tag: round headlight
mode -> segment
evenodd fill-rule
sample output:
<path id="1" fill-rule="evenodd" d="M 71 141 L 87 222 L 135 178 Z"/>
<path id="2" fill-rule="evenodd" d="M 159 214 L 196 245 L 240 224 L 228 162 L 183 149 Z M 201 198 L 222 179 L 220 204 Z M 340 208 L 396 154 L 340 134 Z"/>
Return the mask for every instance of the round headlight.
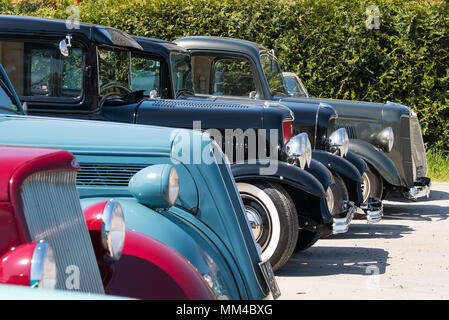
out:
<path id="1" fill-rule="evenodd" d="M 115 200 L 111 199 L 106 204 L 104 208 L 102 219 L 102 228 L 101 232 L 102 242 L 103 246 L 106 251 L 107 255 L 114 260 L 119 260 L 124 246 L 126 229 L 123 211 L 120 203 Z"/>
<path id="2" fill-rule="evenodd" d="M 305 147 L 306 161 L 307 165 L 310 166 L 312 159 L 312 148 L 311 143 L 309 139 L 307 134 L 302 135 L 302 136 L 304 143 Z"/>
<path id="3" fill-rule="evenodd" d="M 168 201 L 171 206 L 175 204 L 177 200 L 179 192 L 179 177 L 177 172 L 175 168 L 173 166 L 170 171 L 169 178 L 167 196 L 168 194 Z"/>
<path id="4" fill-rule="evenodd" d="M 337 154 L 343 157 L 344 156 L 348 153 L 349 149 L 349 138 L 346 129 L 342 128 L 335 130 L 329 137 L 328 142 L 329 151 L 333 153 Z"/>
<path id="5" fill-rule="evenodd" d="M 297 135 L 292 138 L 284 145 L 283 150 L 287 157 L 287 162 L 291 164 L 297 164 L 303 170 L 309 162 L 310 164 L 311 158 L 311 153 L 310 142 L 306 133 L 302 133 Z"/>
<path id="6" fill-rule="evenodd" d="M 394 142 L 394 133 L 392 128 L 391 127 L 387 127 L 382 130 L 377 136 L 377 140 L 380 145 L 384 148 L 386 152 L 390 152 L 392 150 Z"/>
<path id="7" fill-rule="evenodd" d="M 30 279 L 30 287 L 36 287 L 46 289 L 55 289 L 57 281 L 57 269 L 52 248 L 48 243 L 40 242 L 35 245 L 31 262 Z"/>

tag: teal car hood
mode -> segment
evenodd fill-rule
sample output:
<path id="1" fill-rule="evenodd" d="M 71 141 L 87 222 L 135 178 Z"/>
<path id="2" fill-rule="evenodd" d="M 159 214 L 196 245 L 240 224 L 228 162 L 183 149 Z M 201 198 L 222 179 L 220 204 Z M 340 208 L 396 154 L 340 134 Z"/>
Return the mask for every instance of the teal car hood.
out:
<path id="1" fill-rule="evenodd" d="M 73 153 L 99 151 L 109 153 L 115 153 L 165 155 L 170 155 L 172 140 L 176 136 L 177 129 L 129 124 L 94 122 L 86 120 L 80 120 L 12 115 L 0 115 L 0 130 L 1 136 L 0 143 L 6 143 L 10 145 L 25 146 L 58 147 L 68 150 Z"/>

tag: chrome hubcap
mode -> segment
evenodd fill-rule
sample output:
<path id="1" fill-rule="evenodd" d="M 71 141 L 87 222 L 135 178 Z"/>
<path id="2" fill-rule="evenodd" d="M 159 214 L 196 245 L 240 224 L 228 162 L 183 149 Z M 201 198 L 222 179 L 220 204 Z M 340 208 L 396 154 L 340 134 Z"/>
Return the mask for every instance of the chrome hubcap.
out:
<path id="1" fill-rule="evenodd" d="M 370 186 L 370 181 L 365 171 L 362 176 L 362 182 L 361 186 L 363 199 L 363 202 L 366 203 L 370 194 L 371 184 Z"/>
<path id="2" fill-rule="evenodd" d="M 329 187 L 326 192 L 326 199 L 329 211 L 332 215 L 333 212 L 334 206 L 334 195 L 330 187 Z"/>
<path id="3" fill-rule="evenodd" d="M 270 241 L 272 232 L 272 224 L 271 219 L 265 205 L 257 198 L 251 195 L 247 194 L 241 194 L 243 202 L 245 206 L 246 212 L 254 237 L 256 241 L 260 246 L 263 251 L 268 245 Z"/>
<path id="4" fill-rule="evenodd" d="M 246 207 L 246 214 L 250 224 L 254 236 L 257 242 L 259 240 L 261 235 L 263 231 L 263 225 L 262 220 L 259 214 L 251 207 Z"/>

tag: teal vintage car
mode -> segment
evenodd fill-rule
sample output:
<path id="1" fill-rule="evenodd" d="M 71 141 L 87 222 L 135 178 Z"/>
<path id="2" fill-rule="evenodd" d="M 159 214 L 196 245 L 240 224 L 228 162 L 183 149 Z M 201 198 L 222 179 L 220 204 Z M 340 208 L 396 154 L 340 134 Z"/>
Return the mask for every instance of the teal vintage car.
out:
<path id="1" fill-rule="evenodd" d="M 260 299 L 272 296 L 276 298 L 280 294 L 269 262 L 261 261 L 260 250 L 254 239 L 238 192 L 225 157 L 221 151 L 205 133 L 190 130 L 53 118 L 33 117 L 25 115 L 19 100 L 3 68 L 0 65 L 0 145 L 52 147 L 68 150 L 76 156 L 81 168 L 77 178 L 77 186 L 84 209 L 95 203 L 113 198 L 121 203 L 125 217 L 127 228 L 150 236 L 168 245 L 190 261 L 207 282 L 218 299 Z M 200 152 L 202 161 L 196 160 Z"/>

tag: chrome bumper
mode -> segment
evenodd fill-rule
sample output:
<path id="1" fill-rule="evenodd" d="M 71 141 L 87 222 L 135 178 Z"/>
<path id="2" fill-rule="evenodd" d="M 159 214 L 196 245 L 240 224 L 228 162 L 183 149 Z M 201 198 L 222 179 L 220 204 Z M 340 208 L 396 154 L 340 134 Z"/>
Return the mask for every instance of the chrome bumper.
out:
<path id="1" fill-rule="evenodd" d="M 345 208 L 343 212 L 333 217 L 332 232 L 334 234 L 338 234 L 347 232 L 356 210 L 354 203 L 349 201 L 345 200 L 344 206 Z"/>
<path id="2" fill-rule="evenodd" d="M 416 201 L 417 199 L 425 196 L 425 197 L 429 198 L 431 187 L 431 183 L 430 178 L 421 178 L 420 182 L 416 182 L 414 187 L 407 189 L 403 192 L 404 197 L 410 200 Z"/>
<path id="3" fill-rule="evenodd" d="M 360 208 L 362 212 L 362 214 L 366 215 L 367 223 L 372 224 L 370 223 L 375 223 L 379 222 L 382 218 L 383 214 L 383 206 L 382 202 L 371 197 L 370 197 L 366 203 L 362 204 Z"/>

